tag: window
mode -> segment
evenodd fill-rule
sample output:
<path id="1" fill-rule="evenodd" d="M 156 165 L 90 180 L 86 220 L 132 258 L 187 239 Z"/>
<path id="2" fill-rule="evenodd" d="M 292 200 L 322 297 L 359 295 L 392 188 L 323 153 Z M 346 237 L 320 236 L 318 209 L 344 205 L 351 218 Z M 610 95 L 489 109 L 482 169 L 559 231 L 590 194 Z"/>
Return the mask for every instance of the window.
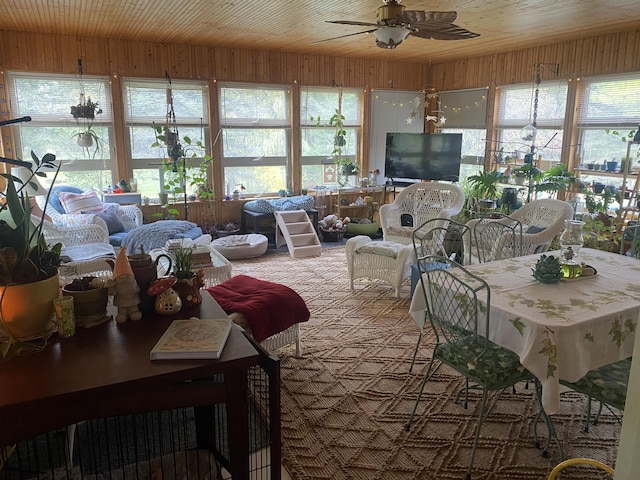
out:
<path id="1" fill-rule="evenodd" d="M 580 136 L 579 163 L 587 164 L 592 163 L 602 164 L 609 159 L 619 161 L 626 158 L 627 148 L 626 140 L 621 142 L 622 136 L 627 136 L 629 132 L 637 130 L 640 119 L 640 71 L 632 74 L 590 78 L 584 79 L 582 100 L 580 105 L 578 125 Z"/>
<path id="2" fill-rule="evenodd" d="M 99 77 L 21 73 L 11 72 L 9 76 L 9 94 L 11 105 L 12 117 L 31 116 L 31 122 L 15 124 L 16 157 L 26 160 L 31 159 L 31 150 L 40 158 L 47 153 L 52 153 L 63 163 L 56 183 L 70 184 L 82 188 L 97 188 L 103 192 L 112 181 L 112 169 L 113 165 L 111 147 L 112 124 L 110 84 L 108 77 Z M 81 118 L 75 119 L 71 112 L 71 107 L 82 103 L 81 92 L 86 100 L 90 99 L 94 103 L 98 103 L 95 118 L 92 122 Z M 89 147 L 80 146 L 77 141 L 79 133 L 87 130 L 90 125 L 98 141 Z M 40 182 L 47 187 L 51 184 L 52 175 Z"/>
<path id="3" fill-rule="evenodd" d="M 283 86 L 254 86 L 235 84 L 220 84 L 219 90 L 223 156 L 222 161 L 224 176 L 223 180 L 227 196 L 231 196 L 233 191 L 245 187 L 244 193 L 249 195 L 272 194 L 289 187 L 291 122 L 290 117 L 290 89 Z"/>
<path id="4" fill-rule="evenodd" d="M 461 180 L 484 169 L 484 161 L 486 137 L 487 88 L 478 89 L 442 92 L 439 95 L 440 115 L 445 118 L 445 122 L 440 129 L 440 133 L 462 133 L 463 137 L 460 176 Z"/>
<path id="5" fill-rule="evenodd" d="M 132 174 L 136 180 L 139 192 L 151 198 L 158 198 L 158 193 L 164 191 L 163 184 L 172 174 L 162 169 L 162 160 L 168 157 L 166 149 L 152 146 L 156 141 L 153 125 L 166 125 L 168 98 L 172 94 L 176 124 L 182 145 L 184 147 L 183 137 L 190 137 L 193 146 L 199 141 L 208 148 L 209 135 L 208 118 L 208 89 L 206 83 L 194 81 L 172 81 L 170 91 L 167 87 L 167 81 L 131 79 L 124 81 L 125 120 L 128 132 Z M 187 167 L 197 167 L 205 154 L 201 149 L 189 147 L 186 157 Z M 191 185 L 187 182 L 187 193 L 194 193 Z"/>
<path id="6" fill-rule="evenodd" d="M 330 118 L 335 114 L 339 103 L 339 90 L 334 88 L 305 88 L 301 88 L 301 109 L 300 116 L 301 120 L 302 150 L 302 188 L 312 188 L 318 185 L 336 185 L 336 171 L 332 153 L 334 146 L 335 128 L 329 125 Z M 358 163 L 362 118 L 362 91 L 354 89 L 342 89 L 342 101 L 341 112 L 344 117 L 345 144 L 342 148 L 343 157 L 349 158 L 353 163 Z M 350 177 L 353 181 L 356 177 Z"/>
<path id="7" fill-rule="evenodd" d="M 525 154 L 530 153 L 532 144 L 535 148 L 535 154 L 540 156 L 546 161 L 559 162 L 561 157 L 563 136 L 563 125 L 565 114 L 567 98 L 567 81 L 562 81 L 542 82 L 537 87 L 539 91 L 536 109 L 535 102 L 535 95 L 536 85 L 513 85 L 501 87 L 499 94 L 499 101 L 496 127 L 499 133 L 499 143 L 492 149 L 496 154 L 501 152 L 505 158 L 508 154 L 515 158 L 523 158 Z M 537 134 L 533 140 L 527 140 L 523 138 L 523 127 L 533 124 L 534 113 L 536 114 Z"/>

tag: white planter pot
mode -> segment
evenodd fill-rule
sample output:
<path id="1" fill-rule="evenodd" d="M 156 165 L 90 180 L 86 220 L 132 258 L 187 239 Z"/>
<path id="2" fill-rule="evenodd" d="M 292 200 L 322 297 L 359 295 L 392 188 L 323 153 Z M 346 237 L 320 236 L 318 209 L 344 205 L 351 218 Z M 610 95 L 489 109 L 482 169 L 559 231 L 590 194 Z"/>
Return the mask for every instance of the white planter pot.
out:
<path id="1" fill-rule="evenodd" d="M 93 146 L 93 138 L 90 134 L 84 133 L 80 133 L 78 136 L 77 140 L 77 144 L 81 147 L 85 148 L 89 148 Z"/>

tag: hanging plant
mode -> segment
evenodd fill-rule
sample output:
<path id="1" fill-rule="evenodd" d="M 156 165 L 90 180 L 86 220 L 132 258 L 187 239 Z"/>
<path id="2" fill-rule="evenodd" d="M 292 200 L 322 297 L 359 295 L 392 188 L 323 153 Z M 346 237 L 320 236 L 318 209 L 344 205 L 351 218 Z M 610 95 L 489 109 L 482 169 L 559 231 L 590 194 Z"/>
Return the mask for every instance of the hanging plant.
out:
<path id="1" fill-rule="evenodd" d="M 78 121 L 82 119 L 92 120 L 91 121 L 95 120 L 95 115 L 104 113 L 99 106 L 98 102 L 93 102 L 89 96 L 84 101 L 84 95 L 85 94 L 81 93 L 80 98 L 81 100 L 79 104 L 71 106 L 71 113 L 74 118 Z"/>
<path id="2" fill-rule="evenodd" d="M 99 153 L 102 147 L 102 140 L 97 133 L 92 127 L 96 116 L 103 113 L 102 109 L 99 106 L 98 102 L 93 102 L 89 96 L 85 98 L 84 93 L 80 93 L 80 103 L 70 106 L 71 113 L 78 125 L 82 125 L 84 130 L 73 135 L 72 138 L 75 138 L 79 146 L 88 150 L 95 146 L 92 154 L 90 155 L 92 160 Z"/>

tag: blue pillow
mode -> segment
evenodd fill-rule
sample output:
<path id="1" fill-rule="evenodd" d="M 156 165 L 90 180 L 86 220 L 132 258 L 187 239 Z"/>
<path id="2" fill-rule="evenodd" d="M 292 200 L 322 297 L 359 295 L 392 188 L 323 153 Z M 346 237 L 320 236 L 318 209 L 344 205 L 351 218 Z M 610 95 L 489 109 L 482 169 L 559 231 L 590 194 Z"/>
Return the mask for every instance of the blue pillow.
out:
<path id="1" fill-rule="evenodd" d="M 66 192 L 82 194 L 83 190 L 77 187 L 70 186 L 66 185 L 61 185 L 52 187 L 49 199 L 49 203 L 55 210 L 61 214 L 65 214 L 66 213 L 61 203 L 57 192 Z"/>
<path id="2" fill-rule="evenodd" d="M 245 203 L 244 210 L 248 211 L 252 211 L 265 214 L 272 213 L 275 211 L 274 206 L 268 200 L 262 199 L 253 200 Z"/>
<path id="3" fill-rule="evenodd" d="M 116 233 L 123 232 L 125 229 L 124 225 L 117 213 L 117 206 L 112 205 L 103 211 L 95 214 L 104 220 L 107 225 L 109 235 L 112 235 Z"/>

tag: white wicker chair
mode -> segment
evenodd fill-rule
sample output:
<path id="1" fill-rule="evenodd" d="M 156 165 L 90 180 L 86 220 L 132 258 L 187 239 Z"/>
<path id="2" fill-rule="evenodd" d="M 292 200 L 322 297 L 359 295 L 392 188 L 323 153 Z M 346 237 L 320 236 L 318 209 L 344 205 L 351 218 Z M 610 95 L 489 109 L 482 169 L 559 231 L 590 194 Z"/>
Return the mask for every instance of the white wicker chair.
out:
<path id="1" fill-rule="evenodd" d="M 61 214 L 46 201 L 47 196 L 35 196 L 36 205 L 52 220 L 53 225 L 60 227 L 77 229 L 76 232 L 81 232 L 83 227 L 88 229 L 86 235 L 92 235 L 91 231 L 93 228 L 86 228 L 97 226 L 103 229 L 106 235 L 106 242 L 109 242 L 109 236 L 106 222 L 101 218 L 94 214 Z M 141 210 L 135 205 L 119 205 L 117 209 L 118 215 L 124 226 L 125 230 L 133 229 L 143 224 L 143 215 Z M 51 226 L 47 226 L 47 230 L 53 230 Z"/>
<path id="2" fill-rule="evenodd" d="M 518 221 L 521 225 L 521 238 L 520 255 L 527 255 L 546 252 L 554 238 L 564 230 L 566 221 L 573 218 L 574 212 L 573 207 L 568 202 L 546 198 L 532 201 L 514 212 L 510 216 L 494 220 L 506 225 L 514 220 Z M 510 252 L 509 256 L 513 256 L 513 250 L 505 249 L 505 245 L 513 236 L 513 232 L 505 231 L 503 240 L 496 240 L 490 245 L 491 252 L 484 252 L 484 261 L 492 261 L 504 258 L 506 250 Z M 473 219 L 466 224 L 473 232 L 478 222 L 486 222 L 488 219 Z M 474 250 L 467 242 L 465 246 L 465 252 Z M 472 263 L 478 263 L 478 258 L 474 253 L 472 257 Z"/>
<path id="3" fill-rule="evenodd" d="M 460 212 L 464 203 L 464 194 L 460 187 L 452 183 L 430 182 L 418 182 L 402 190 L 392 204 L 381 205 L 379 213 L 384 240 L 405 244 L 411 244 L 413 230 L 427 221 L 436 218 L 449 219 Z"/>
<path id="4" fill-rule="evenodd" d="M 96 243 L 109 243 L 108 231 L 106 225 L 103 226 L 97 223 L 75 226 L 60 226 L 43 219 L 43 234 L 48 245 L 53 245 L 60 242 L 63 246 L 67 246 Z M 34 224 L 38 225 L 42 218 L 36 215 L 32 215 L 32 220 Z"/>
<path id="5" fill-rule="evenodd" d="M 398 297 L 402 283 L 411 275 L 411 266 L 415 261 L 415 256 L 413 246 L 389 242 L 373 242 L 370 237 L 361 235 L 348 239 L 345 246 L 348 270 L 350 281 L 350 287 L 353 291 L 353 281 L 358 278 L 366 278 L 380 280 L 389 284 L 394 288 L 394 296 Z M 369 244 L 372 249 L 362 249 Z"/>

